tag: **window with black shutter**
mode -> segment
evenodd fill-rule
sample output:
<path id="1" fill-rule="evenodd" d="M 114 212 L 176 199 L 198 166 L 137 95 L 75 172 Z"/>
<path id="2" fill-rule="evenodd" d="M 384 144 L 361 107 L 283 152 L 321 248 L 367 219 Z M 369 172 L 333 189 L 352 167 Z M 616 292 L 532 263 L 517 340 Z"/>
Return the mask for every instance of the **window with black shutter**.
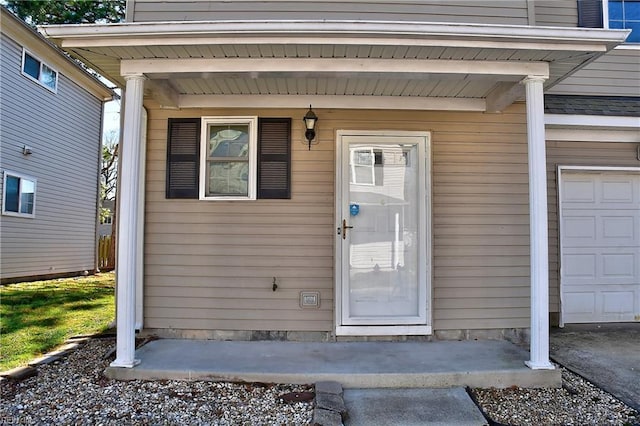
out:
<path id="1" fill-rule="evenodd" d="M 201 118 L 177 119 L 169 119 L 167 151 L 167 167 L 166 198 L 174 198 L 215 200 L 262 199 L 291 199 L 291 118 L 263 118 L 258 120 L 257 144 L 243 142 L 242 137 L 235 137 L 235 133 L 240 134 L 242 130 L 230 124 L 229 129 L 225 129 L 224 118 L 205 117 L 204 123 Z M 245 174 L 249 189 L 244 194 L 240 191 Z M 216 134 L 213 139 L 208 135 L 201 135 L 201 127 L 207 127 L 207 133 Z M 258 151 L 247 155 L 243 154 L 246 147 Z M 229 123 L 239 121 L 230 116 Z M 212 128 L 205 126 L 210 120 Z M 204 188 L 204 194 L 200 193 L 200 187 Z"/>
<path id="2" fill-rule="evenodd" d="M 166 180 L 166 198 L 180 198 L 187 199 L 198 198 L 199 178 L 200 132 L 200 119 L 196 118 L 176 119 L 169 119 L 168 126 L 168 134 Z"/>
<path id="3" fill-rule="evenodd" d="M 578 10 L 578 26 L 588 28 L 603 28 L 603 7 L 602 0 L 577 0 Z"/>
<path id="4" fill-rule="evenodd" d="M 258 139 L 258 198 L 267 199 L 291 199 L 290 183 L 291 167 L 290 163 L 291 147 L 291 118 L 264 118 L 259 120 Z"/>

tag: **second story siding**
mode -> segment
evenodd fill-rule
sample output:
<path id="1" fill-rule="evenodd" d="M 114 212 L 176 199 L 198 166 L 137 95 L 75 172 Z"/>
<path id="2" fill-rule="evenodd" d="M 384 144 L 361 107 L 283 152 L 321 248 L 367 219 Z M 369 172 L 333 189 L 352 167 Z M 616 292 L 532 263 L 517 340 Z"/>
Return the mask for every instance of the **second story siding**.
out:
<path id="1" fill-rule="evenodd" d="M 577 27 L 578 19 L 577 4 L 577 0 L 538 0 L 533 2 L 535 10 L 535 25 L 541 26 Z"/>
<path id="2" fill-rule="evenodd" d="M 527 0 L 489 0 L 485 1 L 471 0 L 430 1 L 404 0 L 361 0 L 339 1 L 335 0 L 305 1 L 275 0 L 268 1 L 240 0 L 231 1 L 183 0 L 130 0 L 128 4 L 127 19 L 131 22 L 233 20 L 363 20 L 437 22 L 517 25 L 528 25 Z"/>

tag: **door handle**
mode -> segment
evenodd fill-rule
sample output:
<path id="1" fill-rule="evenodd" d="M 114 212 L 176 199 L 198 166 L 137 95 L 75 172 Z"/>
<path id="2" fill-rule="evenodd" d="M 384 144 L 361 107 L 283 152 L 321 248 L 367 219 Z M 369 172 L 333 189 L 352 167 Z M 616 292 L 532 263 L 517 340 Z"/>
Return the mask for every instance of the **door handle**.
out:
<path id="1" fill-rule="evenodd" d="M 343 240 L 347 238 L 346 237 L 347 229 L 351 229 L 354 227 L 352 226 L 348 226 L 346 220 L 347 219 L 343 219 L 342 226 L 342 236 Z"/>

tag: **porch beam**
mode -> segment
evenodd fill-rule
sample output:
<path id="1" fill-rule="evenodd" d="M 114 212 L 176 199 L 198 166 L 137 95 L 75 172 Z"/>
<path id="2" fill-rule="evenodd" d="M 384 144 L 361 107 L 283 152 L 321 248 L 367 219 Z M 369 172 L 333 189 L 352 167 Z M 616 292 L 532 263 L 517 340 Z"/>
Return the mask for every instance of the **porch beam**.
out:
<path id="1" fill-rule="evenodd" d="M 496 113 L 502 111 L 519 99 L 525 95 L 525 91 L 523 85 L 518 83 L 501 82 L 486 96 L 486 112 Z"/>
<path id="2" fill-rule="evenodd" d="M 485 110 L 485 99 L 477 99 L 418 97 L 380 96 L 345 96 L 321 95 L 181 95 L 178 104 L 180 108 L 302 108 L 312 102 L 314 108 L 349 109 L 373 109 L 422 110 L 471 111 L 481 112 Z"/>
<path id="3" fill-rule="evenodd" d="M 179 94 L 171 84 L 169 80 L 149 80 L 147 84 L 151 92 L 151 97 L 163 107 L 177 109 L 179 100 Z"/>
<path id="4" fill-rule="evenodd" d="M 119 367 L 132 368 L 140 362 L 135 359 L 135 341 L 136 293 L 138 276 L 137 269 L 139 229 L 140 214 L 139 213 L 140 173 L 142 149 L 141 139 L 142 133 L 142 114 L 145 76 L 140 75 L 131 75 L 126 77 L 123 138 L 120 151 L 121 173 L 119 186 L 117 260 L 116 277 L 116 322 L 117 326 L 116 359 L 111 363 L 111 367 Z"/>
<path id="5" fill-rule="evenodd" d="M 484 75 L 489 76 L 520 76 L 535 75 L 545 79 L 549 78 L 549 64 L 544 62 L 490 61 L 462 60 L 398 59 L 341 58 L 218 58 L 212 59 L 191 58 L 187 59 L 151 59 L 121 60 L 121 76 L 144 74 L 152 79 L 156 74 L 164 78 L 172 74 L 198 75 L 199 76 L 220 73 L 231 73 L 246 74 L 257 77 L 262 73 L 277 73 L 295 75 L 303 75 L 308 73 L 321 74 L 386 74 L 421 75 L 438 74 L 472 76 Z"/>
<path id="6" fill-rule="evenodd" d="M 531 290 L 530 360 L 525 363 L 532 369 L 555 369 L 549 358 L 549 292 L 547 191 L 546 162 L 544 111 L 543 84 L 546 79 L 536 76 L 529 76 L 523 80 L 526 92 L 527 131 L 528 139 L 529 204 L 530 219 L 530 269 Z"/>

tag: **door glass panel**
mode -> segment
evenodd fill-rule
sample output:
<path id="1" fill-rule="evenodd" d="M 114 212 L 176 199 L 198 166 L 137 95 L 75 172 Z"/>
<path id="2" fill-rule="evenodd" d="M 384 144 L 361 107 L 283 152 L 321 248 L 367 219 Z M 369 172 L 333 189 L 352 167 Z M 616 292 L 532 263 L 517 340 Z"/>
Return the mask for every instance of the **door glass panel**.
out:
<path id="1" fill-rule="evenodd" d="M 385 324 L 387 320 L 419 316 L 419 274 L 418 267 L 419 245 L 419 222 L 418 218 L 419 186 L 418 145 L 414 143 L 357 144 L 352 142 L 349 146 L 349 168 L 350 172 L 348 198 L 350 215 L 347 221 L 354 228 L 348 229 L 349 280 L 348 289 L 348 310 L 350 319 L 381 319 L 380 324 Z"/>

